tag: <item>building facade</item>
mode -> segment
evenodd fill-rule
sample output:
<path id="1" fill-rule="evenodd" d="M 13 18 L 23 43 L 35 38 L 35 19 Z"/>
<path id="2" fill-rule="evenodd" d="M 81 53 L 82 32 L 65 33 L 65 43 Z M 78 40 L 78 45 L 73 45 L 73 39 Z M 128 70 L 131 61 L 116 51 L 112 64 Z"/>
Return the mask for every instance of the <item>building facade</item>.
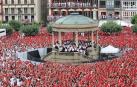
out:
<path id="1" fill-rule="evenodd" d="M 82 15 L 92 18 L 97 19 L 98 16 L 96 15 L 98 14 L 97 10 L 98 0 L 49 0 L 48 3 L 49 13 L 48 20 L 57 19 L 60 17 L 68 15 L 73 12 L 77 12 Z"/>
<path id="2" fill-rule="evenodd" d="M 4 20 L 3 19 L 3 8 L 2 10 L 3 6 L 3 2 L 4 1 L 0 0 L 0 21 Z"/>
<path id="3" fill-rule="evenodd" d="M 126 21 L 131 20 L 131 17 L 137 14 L 137 0 L 121 0 L 122 6 L 122 19 L 124 20 L 128 20 Z"/>
<path id="4" fill-rule="evenodd" d="M 3 0 L 3 21 L 16 20 L 23 22 L 27 22 L 30 23 L 34 21 L 35 21 L 39 22 L 40 20 L 40 10 L 41 12 L 40 4 L 40 0 Z"/>
<path id="5" fill-rule="evenodd" d="M 98 6 L 98 14 L 99 12 L 98 16 L 100 20 L 103 19 L 120 19 L 121 17 L 121 0 L 99 0 L 98 3 L 99 1 Z"/>

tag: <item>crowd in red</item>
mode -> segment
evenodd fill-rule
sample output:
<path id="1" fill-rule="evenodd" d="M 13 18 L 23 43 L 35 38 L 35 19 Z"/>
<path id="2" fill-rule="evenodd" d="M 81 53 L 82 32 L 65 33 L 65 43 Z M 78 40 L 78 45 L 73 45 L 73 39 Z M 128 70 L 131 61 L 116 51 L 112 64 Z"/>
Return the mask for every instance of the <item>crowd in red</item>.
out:
<path id="1" fill-rule="evenodd" d="M 136 40 L 137 40 L 136 36 L 137 38 L 137 34 L 133 33 L 131 29 L 128 27 L 124 27 L 124 28 L 121 33 L 116 34 L 108 35 L 102 32 L 100 32 L 100 38 L 99 42 L 100 44 L 106 46 L 104 45 L 109 45 L 110 44 L 117 47 L 124 48 L 126 47 L 131 48 L 137 48 L 137 44 L 136 46 L 137 42 Z"/>
<path id="2" fill-rule="evenodd" d="M 11 59 L 6 60 L 2 59 L 0 59 L 0 87 L 52 87 L 137 87 L 137 60 L 136 55 L 137 57 L 136 45 L 137 41 L 136 39 L 136 35 L 131 32 L 130 28 L 124 28 L 124 30 L 120 33 L 116 35 L 107 35 L 101 32 L 98 34 L 100 35 L 99 42 L 101 46 L 105 46 L 109 44 L 111 44 L 114 46 L 121 48 L 132 48 L 132 50 L 126 51 L 120 58 L 116 58 L 116 59 L 97 62 L 86 64 L 76 65 L 62 64 L 50 62 L 45 62 L 38 64 L 33 64 L 29 61 L 22 61 L 19 59 L 16 60 L 11 58 Z M 1 40 L 1 49 L 2 49 L 3 44 L 7 44 L 3 47 L 7 48 L 11 48 L 17 43 L 21 47 L 31 46 L 34 47 L 45 47 L 50 45 L 51 43 L 51 37 L 49 34 L 42 30 L 39 35 L 30 37 L 26 37 L 22 38 L 16 33 L 9 37 L 3 37 Z M 64 39 L 69 38 L 70 35 L 65 35 L 66 37 L 67 38 L 63 37 Z"/>

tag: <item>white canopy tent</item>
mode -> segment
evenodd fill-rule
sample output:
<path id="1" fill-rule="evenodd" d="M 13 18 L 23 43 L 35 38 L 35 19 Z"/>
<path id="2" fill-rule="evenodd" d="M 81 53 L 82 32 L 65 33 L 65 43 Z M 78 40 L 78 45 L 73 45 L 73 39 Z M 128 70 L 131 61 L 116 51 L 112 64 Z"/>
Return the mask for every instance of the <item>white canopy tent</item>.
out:
<path id="1" fill-rule="evenodd" d="M 125 26 L 129 27 L 134 26 L 132 24 L 125 21 L 119 20 L 115 20 L 113 21 L 122 26 Z M 99 27 L 103 26 L 101 25 L 107 22 L 107 20 L 102 20 L 100 21 L 99 22 L 98 28 Z"/>
<path id="2" fill-rule="evenodd" d="M 107 53 L 105 54 L 112 53 L 119 53 L 120 49 L 118 48 L 112 47 L 114 46 L 109 45 L 109 46 L 102 48 L 101 47 L 101 52 L 99 53 Z"/>
<path id="3" fill-rule="evenodd" d="M 126 26 L 129 27 L 134 26 L 132 24 L 121 20 L 116 20 L 115 22 L 120 25 L 122 26 Z"/>
<path id="4" fill-rule="evenodd" d="M 6 29 L 0 29 L 0 37 L 5 36 L 6 36 Z"/>

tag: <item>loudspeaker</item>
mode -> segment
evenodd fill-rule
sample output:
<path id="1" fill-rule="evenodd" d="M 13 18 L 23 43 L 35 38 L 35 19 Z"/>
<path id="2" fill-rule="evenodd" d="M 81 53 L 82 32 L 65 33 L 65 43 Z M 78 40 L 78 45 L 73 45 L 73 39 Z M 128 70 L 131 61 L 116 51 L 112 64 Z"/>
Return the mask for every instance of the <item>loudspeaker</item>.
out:
<path id="1" fill-rule="evenodd" d="M 41 62 L 41 58 L 39 53 L 38 50 L 34 50 L 34 51 L 27 52 L 27 59 L 29 60 Z"/>

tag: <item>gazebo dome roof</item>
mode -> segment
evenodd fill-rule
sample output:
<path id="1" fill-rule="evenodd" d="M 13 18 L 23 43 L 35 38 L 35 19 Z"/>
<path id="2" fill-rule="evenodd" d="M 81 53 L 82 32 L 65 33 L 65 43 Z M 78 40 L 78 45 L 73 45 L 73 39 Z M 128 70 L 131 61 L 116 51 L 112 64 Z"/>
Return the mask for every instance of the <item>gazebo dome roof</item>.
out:
<path id="1" fill-rule="evenodd" d="M 59 19 L 55 22 L 55 24 L 59 24 L 70 25 L 79 25 L 83 24 L 81 25 L 90 24 L 95 24 L 98 22 L 96 21 L 95 21 L 92 19 L 88 17 L 81 15 L 80 15 L 77 13 L 72 13 L 72 14 Z"/>
<path id="2" fill-rule="evenodd" d="M 80 32 L 88 31 L 92 31 L 97 30 L 98 24 L 98 22 L 88 17 L 81 15 L 80 15 L 77 13 L 72 13 L 72 14 L 59 19 L 55 22 L 53 24 L 53 31 L 62 31 L 67 32 L 72 31 L 76 32 L 74 31 L 80 31 L 78 32 L 82 31 Z"/>

